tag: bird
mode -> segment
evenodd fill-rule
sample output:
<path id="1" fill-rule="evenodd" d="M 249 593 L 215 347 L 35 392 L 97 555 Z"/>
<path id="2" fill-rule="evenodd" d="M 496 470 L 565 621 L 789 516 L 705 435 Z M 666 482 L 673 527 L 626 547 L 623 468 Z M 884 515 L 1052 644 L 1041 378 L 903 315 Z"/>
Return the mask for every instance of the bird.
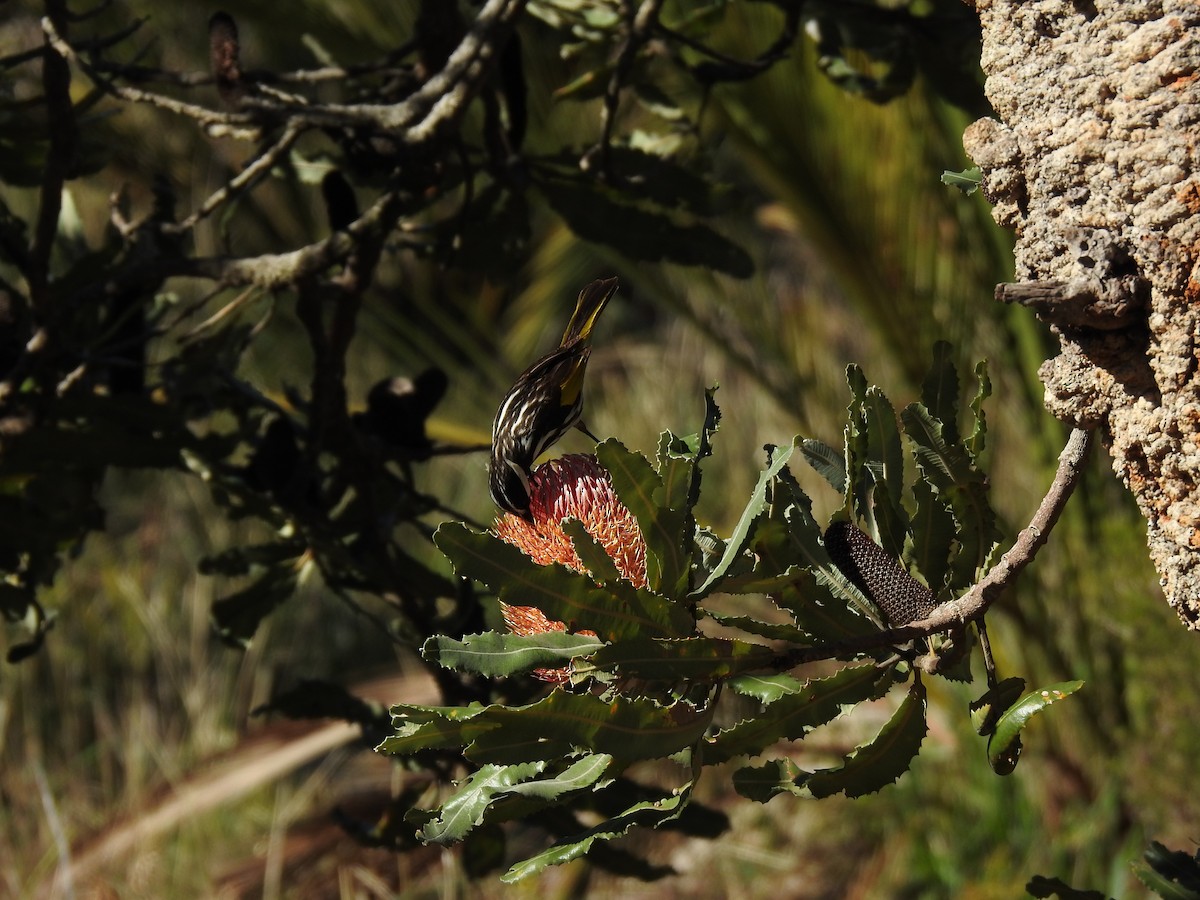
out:
<path id="1" fill-rule="evenodd" d="M 522 373 L 501 401 L 493 422 L 489 475 L 489 487 L 492 500 L 500 510 L 530 520 L 530 481 L 533 462 L 574 426 L 594 440 L 598 440 L 581 422 L 584 375 L 591 350 L 591 334 L 596 321 L 618 288 L 618 279 L 613 277 L 592 282 L 581 290 L 573 313 L 558 347 L 535 362 Z"/>

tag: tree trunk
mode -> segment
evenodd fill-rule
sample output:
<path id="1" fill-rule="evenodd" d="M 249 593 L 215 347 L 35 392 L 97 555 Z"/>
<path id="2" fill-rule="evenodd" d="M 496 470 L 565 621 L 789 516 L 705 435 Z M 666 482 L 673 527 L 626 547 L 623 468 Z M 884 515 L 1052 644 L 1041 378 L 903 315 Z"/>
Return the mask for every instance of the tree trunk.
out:
<path id="1" fill-rule="evenodd" d="M 998 117 L 974 122 L 964 137 L 965 150 L 984 169 L 984 187 L 999 223 L 1016 229 L 1016 275 L 1021 282 L 1056 282 L 1071 309 L 1057 316 L 1053 302 L 1034 305 L 1060 338 L 1061 352 L 1040 369 L 1048 410 L 1067 423 L 1100 430 L 1119 476 L 1133 493 L 1148 524 L 1149 549 L 1169 603 L 1189 628 L 1200 629 L 1200 344 L 1200 6 L 1193 0 L 976 0 L 983 28 L 983 63 L 989 97 Z M 1101 297 L 1082 322 L 1078 297 Z"/>

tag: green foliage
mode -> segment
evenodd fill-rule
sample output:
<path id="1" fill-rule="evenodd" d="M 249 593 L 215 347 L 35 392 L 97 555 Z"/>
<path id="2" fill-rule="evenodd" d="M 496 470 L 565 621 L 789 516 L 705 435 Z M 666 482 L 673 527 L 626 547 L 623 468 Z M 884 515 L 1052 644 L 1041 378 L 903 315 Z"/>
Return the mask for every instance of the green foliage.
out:
<path id="1" fill-rule="evenodd" d="M 1020 733 L 1032 716 L 1054 703 L 1078 691 L 1084 685 L 1083 681 L 1072 681 L 1051 685 L 1045 688 L 1032 690 L 1017 700 L 1000 715 L 989 735 L 987 750 L 990 764 L 997 774 L 1006 775 L 1011 773 L 1017 764 L 1022 748 Z"/>
<path id="2" fill-rule="evenodd" d="M 982 170 L 978 167 L 972 167 L 958 172 L 944 171 L 940 180 L 945 185 L 956 188 L 968 196 L 978 191 L 982 183 Z"/>
<path id="3" fill-rule="evenodd" d="M 1200 850 L 1193 857 L 1182 851 L 1171 851 L 1157 841 L 1153 841 L 1144 853 L 1144 863 L 1134 863 L 1133 869 L 1139 880 L 1164 900 L 1197 900 L 1200 896 Z"/>
<path id="4" fill-rule="evenodd" d="M 596 801 L 613 811 L 605 820 L 560 836 L 553 846 L 508 870 L 509 881 L 576 858 L 640 825 L 659 826 L 682 814 L 697 780 L 711 766 L 737 762 L 732 783 L 741 796 L 763 803 L 780 794 L 817 799 L 837 794 L 860 798 L 892 784 L 910 767 L 926 734 L 926 687 L 916 672 L 917 646 L 897 649 L 888 639 L 839 652 L 836 642 L 868 637 L 886 624 L 878 609 L 892 609 L 895 580 L 860 579 L 850 563 L 889 568 L 931 597 L 918 578 L 934 583 L 940 600 L 954 595 L 985 570 L 999 538 L 978 459 L 987 432 L 981 404 L 989 391 L 983 366 L 965 429 L 959 425 L 960 382 L 947 346 L 938 345 L 920 400 L 897 412 L 855 366 L 847 371 L 851 398 L 841 453 L 810 438 L 767 449 L 767 461 L 730 536 L 721 538 L 694 521 L 702 460 L 709 456 L 719 414 L 709 391 L 705 427 L 691 439 L 663 432 L 654 462 L 610 439 L 595 450 L 619 499 L 640 526 L 647 563 L 647 586 L 639 589 L 622 578 L 580 521 L 564 524 L 587 571 L 534 563 L 513 545 L 456 523 L 443 524 L 434 539 L 461 576 L 480 580 L 508 605 L 532 607 L 567 630 L 520 636 L 491 633 L 427 640 L 423 655 L 442 666 L 494 677 L 551 669 L 559 686 L 531 705 L 393 706 L 394 733 L 378 749 L 401 757 L 457 749 L 473 770 L 428 810 L 412 812 L 423 824 L 422 839 L 445 843 L 518 814 L 531 817 Z M 887 723 L 835 766 L 808 772 L 777 752 L 867 702 L 886 697 L 898 683 L 909 687 Z M 994 759 L 1011 753 L 1029 716 L 1082 685 L 1075 681 L 1016 699 L 1025 682 L 1010 678 L 972 705 L 972 716 Z M 855 528 L 868 553 L 830 554 L 809 500 L 788 467 L 802 458 L 840 492 L 844 511 L 863 521 L 883 546 Z M 692 774 L 661 800 L 624 805 L 603 800 L 618 777 L 652 760 L 683 762 Z M 858 662 L 802 681 L 787 673 L 798 654 L 832 645 L 823 655 Z M 729 615 L 718 608 L 721 596 L 763 594 L 781 622 L 751 612 Z M 715 726 L 724 693 L 756 701 L 756 708 L 730 724 Z M 948 654 L 946 677 L 960 677 L 953 661 L 964 654 L 961 637 L 934 639 L 925 651 Z"/>

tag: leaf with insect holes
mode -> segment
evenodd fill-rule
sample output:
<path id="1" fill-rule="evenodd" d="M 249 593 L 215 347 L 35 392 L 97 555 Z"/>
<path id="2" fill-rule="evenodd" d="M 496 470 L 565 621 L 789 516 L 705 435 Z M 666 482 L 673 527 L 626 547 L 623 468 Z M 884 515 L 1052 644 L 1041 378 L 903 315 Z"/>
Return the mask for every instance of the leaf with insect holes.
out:
<path id="1" fill-rule="evenodd" d="M 425 824 L 418 835 L 423 841 L 445 845 L 463 840 L 469 832 L 486 821 L 502 821 L 514 818 L 518 814 L 530 815 L 545 807 L 561 802 L 569 796 L 593 787 L 608 771 L 612 758 L 604 754 L 588 754 L 553 773 L 545 774 L 549 764 L 540 761 L 508 766 L 485 764 L 463 781 L 453 795 L 442 803 L 435 818 Z"/>
<path id="2" fill-rule="evenodd" d="M 1020 754 L 1020 732 L 1034 715 L 1056 702 L 1076 692 L 1083 686 L 1084 682 L 1077 680 L 1052 685 L 1031 691 L 1022 697 L 1000 716 L 989 739 L 987 750 L 990 764 L 997 774 L 1009 774 L 1015 767 Z"/>
<path id="3" fill-rule="evenodd" d="M 969 196 L 979 190 L 982 182 L 982 169 L 977 166 L 956 172 L 945 169 L 940 179 L 944 185 L 957 188 L 965 195 Z"/>

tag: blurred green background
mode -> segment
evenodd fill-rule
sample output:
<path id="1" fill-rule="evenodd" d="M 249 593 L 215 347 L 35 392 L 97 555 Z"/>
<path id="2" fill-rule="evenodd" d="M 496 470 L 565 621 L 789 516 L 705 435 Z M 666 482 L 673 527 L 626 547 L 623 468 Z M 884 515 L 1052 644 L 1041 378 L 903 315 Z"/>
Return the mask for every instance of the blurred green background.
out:
<path id="1" fill-rule="evenodd" d="M 637 836 L 639 847 L 680 874 L 656 885 L 619 882 L 578 862 L 512 888 L 468 877 L 455 853 L 432 849 L 404 857 L 354 847 L 328 816 L 389 785 L 389 763 L 346 748 L 290 766 L 270 754 L 312 732 L 248 715 L 277 689 L 308 677 L 374 687 L 379 699 L 421 699 L 429 687 L 375 625 L 313 587 L 267 620 L 248 652 L 226 649 L 211 637 L 208 607 L 224 585 L 195 571 L 201 556 L 253 539 L 253 527 L 222 520 L 200 484 L 179 474 L 111 473 L 103 488 L 108 530 L 90 537 L 46 601 L 60 616 L 43 652 L 0 676 L 0 895 L 19 897 L 71 888 L 60 860 L 75 859 L 75 890 L 106 884 L 96 896 L 391 897 L 522 896 L 1020 897 L 1030 875 L 1046 874 L 1120 898 L 1143 895 L 1128 868 L 1152 837 L 1189 851 L 1200 836 L 1200 808 L 1192 801 L 1200 720 L 1194 681 L 1195 642 L 1166 606 L 1146 556 L 1142 522 L 1099 451 L 1049 546 L 988 618 L 1000 669 L 1040 684 L 1082 677 L 1086 689 L 1027 730 L 1023 762 L 1013 777 L 993 776 L 965 712 L 980 687 L 939 685 L 931 699 L 930 732 L 916 765 L 897 785 L 862 800 L 742 802 L 713 777 L 700 798 L 728 810 L 734 828 L 715 845 L 664 836 Z M 697 267 L 639 261 L 576 237 L 536 191 L 529 192 L 531 230 L 517 269 L 505 273 L 483 254 L 449 269 L 400 251 L 386 257 L 350 354 L 349 395 L 360 406 L 371 383 L 438 364 L 450 374 L 449 392 L 429 424 L 432 437 L 448 443 L 486 443 L 494 406 L 517 372 L 556 341 L 581 284 L 614 273 L 623 287 L 600 325 L 589 369 L 587 422 L 593 431 L 649 452 L 661 431 L 694 432 L 703 416 L 703 387 L 717 383 L 724 418 L 706 474 L 701 518 L 727 534 L 759 472 L 763 447 L 800 433 L 838 444 L 846 401 L 844 367 L 853 360 L 899 404 L 915 397 L 935 339 L 953 341 L 963 372 L 986 357 L 995 388 L 988 407 L 993 498 L 1010 538 L 1024 524 L 1049 482 L 1067 430 L 1043 412 L 1036 368 L 1056 342 L 1029 313 L 994 304 L 992 286 L 1011 277 L 1010 237 L 993 226 L 985 200 L 943 187 L 940 172 L 968 167 L 958 139 L 972 117 L 939 99 L 924 84 L 885 106 L 847 95 L 817 72 L 811 42 L 800 36 L 790 57 L 760 77 L 689 98 L 704 110 L 680 152 L 726 185 L 710 223 L 752 255 L 756 272 L 744 281 Z M 109 193 L 121 185 L 143 200 L 156 173 L 175 184 L 182 210 L 196 206 L 251 154 L 247 145 L 204 138 L 191 124 L 148 109 L 123 107 L 103 123 L 112 160 L 98 175 L 70 186 L 86 235 L 95 241 Z M 247 0 L 235 11 L 246 65 L 282 70 L 312 65 L 314 42 L 340 61 L 372 59 L 406 39 L 415 4 L 313 1 L 287 5 Z M 598 134 L 598 102 L 552 99 L 572 71 L 539 23 L 522 25 L 529 96 L 528 155 L 584 149 Z M 322 235 L 320 193 L 269 183 L 240 204 L 229 229 L 240 253 L 300 246 Z M 185 72 L 207 66 L 203 27 L 216 5 L 116 2 L 111 20 L 146 14 L 150 62 Z M 248 357 L 243 375 L 269 393 L 303 381 L 307 359 L 299 326 L 281 303 L 268 335 Z M 491 517 L 483 454 L 438 457 L 418 470 L 421 485 L 481 522 Z M 750 58 L 776 34 L 780 13 L 768 4 L 732 3 L 717 34 L 723 51 Z M 4 3 L 4 53 L 30 45 L 38 8 Z M 163 792 L 234 773 L 173 815 Z M 815 759 L 845 753 L 874 723 L 854 721 L 834 744 L 809 748 Z M 196 229 L 196 249 L 210 253 L 225 239 L 215 221 Z M 809 472 L 796 471 L 824 514 L 836 501 Z M 114 835 L 130 841 L 106 863 L 87 854 Z M 587 450 L 584 437 L 570 435 L 559 451 Z M 184 281 L 170 286 L 187 300 L 202 289 Z M 498 253 L 520 235 L 494 233 Z"/>

